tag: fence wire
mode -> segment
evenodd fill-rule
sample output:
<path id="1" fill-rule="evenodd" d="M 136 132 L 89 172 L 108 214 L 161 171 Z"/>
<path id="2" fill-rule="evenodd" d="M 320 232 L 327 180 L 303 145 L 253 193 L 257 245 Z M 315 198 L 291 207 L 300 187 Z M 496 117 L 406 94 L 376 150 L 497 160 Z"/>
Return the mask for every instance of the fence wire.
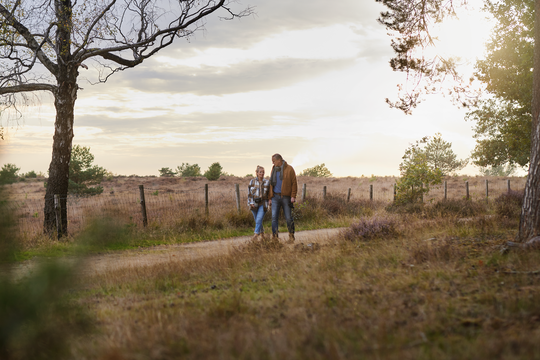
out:
<path id="1" fill-rule="evenodd" d="M 239 206 L 234 186 L 229 189 L 208 189 L 208 208 L 206 208 L 205 186 L 199 188 L 186 190 L 176 190 L 153 188 L 145 188 L 144 193 L 147 217 L 149 225 L 166 226 L 174 226 L 184 219 L 201 216 L 207 212 L 211 216 L 220 217 L 229 212 L 238 211 L 238 206 L 247 208 L 247 191 L 240 185 Z M 92 196 L 83 196 L 69 195 L 66 200 L 69 233 L 73 234 L 81 231 L 90 219 L 97 217 L 113 217 L 138 227 L 144 226 L 139 188 L 135 188 L 131 193 L 111 193 Z M 5 208 L 14 218 L 21 234 L 31 236 L 42 233 L 44 218 L 44 198 L 7 199 Z M 390 203 L 394 198 L 394 185 L 361 184 L 350 188 L 350 201 L 361 200 L 371 200 Z M 459 179 L 451 179 L 447 184 L 447 199 L 461 199 L 466 197 L 465 182 Z M 474 201 L 486 200 L 486 185 L 483 180 L 469 181 L 469 198 Z M 493 199 L 508 191 L 508 184 L 506 180 L 489 181 L 488 188 L 488 198 Z M 423 201 L 430 202 L 444 199 L 444 185 L 440 184 L 431 188 Z M 339 185 L 327 185 L 326 196 L 347 198 L 349 189 Z M 324 198 L 324 186 L 306 186 L 306 198 Z M 525 178 L 512 181 L 512 190 L 523 190 L 525 183 Z M 299 183 L 297 199 L 301 199 L 303 186 Z"/>

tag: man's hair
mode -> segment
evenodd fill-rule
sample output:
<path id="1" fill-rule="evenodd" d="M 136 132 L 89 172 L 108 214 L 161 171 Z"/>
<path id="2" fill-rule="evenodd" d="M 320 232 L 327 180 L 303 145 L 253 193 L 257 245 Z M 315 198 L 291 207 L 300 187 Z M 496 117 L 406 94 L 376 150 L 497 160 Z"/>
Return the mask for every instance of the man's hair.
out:
<path id="1" fill-rule="evenodd" d="M 272 158 L 276 160 L 283 160 L 283 157 L 279 154 L 277 153 L 273 155 Z"/>

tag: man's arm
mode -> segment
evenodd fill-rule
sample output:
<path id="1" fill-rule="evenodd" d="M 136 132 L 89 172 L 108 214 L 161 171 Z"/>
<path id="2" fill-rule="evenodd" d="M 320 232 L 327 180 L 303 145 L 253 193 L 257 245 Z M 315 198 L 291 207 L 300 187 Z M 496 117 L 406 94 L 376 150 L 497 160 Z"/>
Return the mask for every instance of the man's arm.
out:
<path id="1" fill-rule="evenodd" d="M 298 185 L 297 187 L 297 181 L 296 174 L 294 170 L 295 169 L 291 167 L 292 171 L 292 180 L 291 178 L 292 184 L 291 199 L 291 203 L 297 202 L 296 201 Z"/>

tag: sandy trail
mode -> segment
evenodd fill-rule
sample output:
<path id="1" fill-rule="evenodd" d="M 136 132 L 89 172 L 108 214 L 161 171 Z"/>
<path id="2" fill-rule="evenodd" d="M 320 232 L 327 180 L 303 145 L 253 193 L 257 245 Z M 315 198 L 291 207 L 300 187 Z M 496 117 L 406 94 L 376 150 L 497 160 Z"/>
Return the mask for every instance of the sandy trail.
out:
<path id="1" fill-rule="evenodd" d="M 62 260 L 73 263 L 84 261 L 81 271 L 86 275 L 93 275 L 124 268 L 132 268 L 155 265 L 172 261 L 178 261 L 202 258 L 223 254 L 227 254 L 232 250 L 250 240 L 251 236 L 238 237 L 218 240 L 185 244 L 163 245 L 137 250 L 128 250 L 88 256 L 84 258 L 67 257 Z M 286 246 L 293 246 L 301 243 L 305 245 L 311 243 L 324 244 L 338 234 L 344 228 L 322 229 L 297 232 L 295 244 Z M 10 267 L 12 277 L 19 279 L 29 274 L 46 259 L 33 259 Z M 288 233 L 280 234 L 280 240 L 285 241 L 288 237 Z"/>

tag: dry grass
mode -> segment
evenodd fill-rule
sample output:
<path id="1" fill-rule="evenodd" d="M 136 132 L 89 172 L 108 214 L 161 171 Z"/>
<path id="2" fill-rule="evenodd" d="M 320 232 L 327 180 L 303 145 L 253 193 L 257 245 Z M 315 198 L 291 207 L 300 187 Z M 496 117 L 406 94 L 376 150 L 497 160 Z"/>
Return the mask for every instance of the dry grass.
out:
<path id="1" fill-rule="evenodd" d="M 406 214 L 390 216 L 397 222 L 397 231 L 355 240 L 337 238 L 322 247 L 284 247 L 262 242 L 250 243 L 225 255 L 184 262 L 173 261 L 161 265 L 118 270 L 83 279 L 83 289 L 77 295 L 78 301 L 94 315 L 99 332 L 72 344 L 74 357 L 80 359 L 347 359 L 353 358 L 414 359 L 540 359 L 536 336 L 540 331 L 540 280 L 537 275 L 511 274 L 507 272 L 536 270 L 540 259 L 539 252 L 518 252 L 500 255 L 500 244 L 514 236 L 514 231 L 496 217 L 475 216 L 465 221 L 457 216 L 431 217 Z"/>

